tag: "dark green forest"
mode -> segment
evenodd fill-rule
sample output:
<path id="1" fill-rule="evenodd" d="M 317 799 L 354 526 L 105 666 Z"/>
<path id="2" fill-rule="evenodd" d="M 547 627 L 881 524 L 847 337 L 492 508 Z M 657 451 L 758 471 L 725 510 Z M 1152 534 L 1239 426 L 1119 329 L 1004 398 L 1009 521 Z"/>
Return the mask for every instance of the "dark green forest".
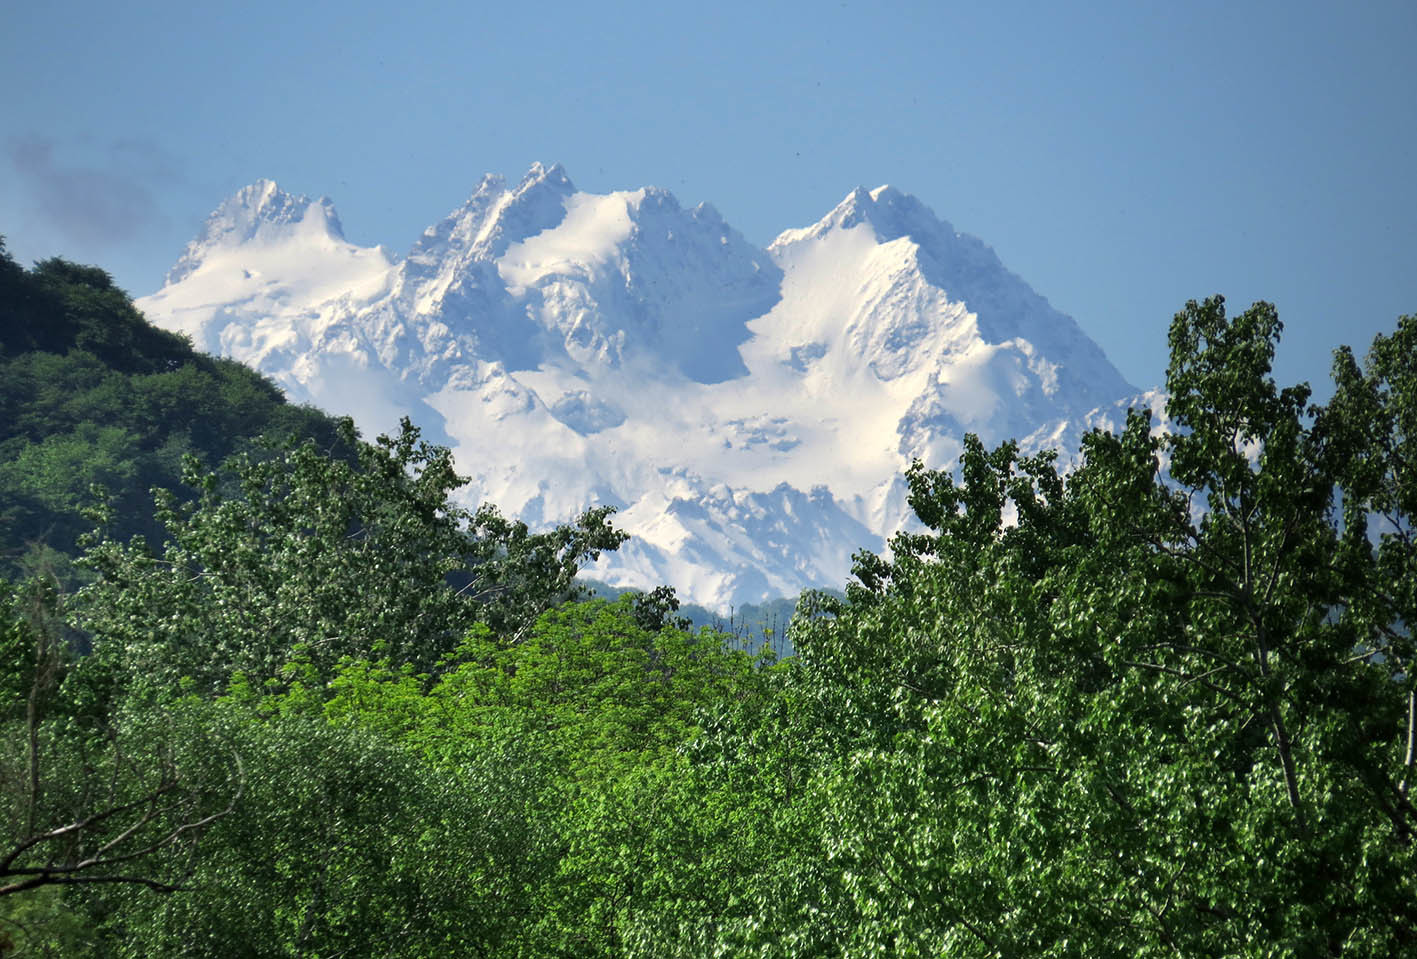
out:
<path id="1" fill-rule="evenodd" d="M 0 238 L 0 572 L 11 577 L 38 564 L 66 566 L 65 560 L 77 553 L 79 537 L 95 525 L 87 512 L 104 503 L 110 508 L 112 534 L 124 538 L 139 534 L 160 542 L 163 530 L 153 522 L 152 488 L 179 489 L 184 456 L 193 455 L 213 466 L 240 451 L 254 451 L 258 437 L 313 439 L 324 448 L 339 449 L 335 419 L 312 408 L 289 405 L 275 385 L 241 364 L 196 353 L 185 339 L 149 325 L 103 270 L 58 259 L 43 260 L 28 272 L 13 261 Z M 105 489 L 101 500 L 90 494 L 94 484 Z"/>
<path id="2" fill-rule="evenodd" d="M 1119 434 L 1088 434 L 1077 468 L 969 439 L 958 469 L 907 473 L 918 529 L 897 534 L 887 555 L 858 554 L 844 593 L 804 593 L 790 621 L 791 656 L 749 655 L 737 637 L 684 621 L 671 589 L 587 599 L 576 573 L 624 538 L 601 508 L 539 534 L 487 507 L 462 509 L 449 451 L 423 442 L 415 426 L 367 442 L 348 423 L 286 404 L 271 383 L 148 326 L 103 271 L 51 259 L 27 271 L 0 254 L 0 520 L 7 566 L 0 607 L 0 957 L 1220 956 L 1417 955 L 1417 810 L 1411 798 L 1417 706 L 1410 625 L 1417 617 L 1417 318 L 1404 317 L 1361 358 L 1339 350 L 1327 403 L 1270 377 L 1281 322 L 1264 302 L 1232 318 L 1220 297 L 1186 304 L 1171 325 L 1167 433 L 1136 411 Z"/>

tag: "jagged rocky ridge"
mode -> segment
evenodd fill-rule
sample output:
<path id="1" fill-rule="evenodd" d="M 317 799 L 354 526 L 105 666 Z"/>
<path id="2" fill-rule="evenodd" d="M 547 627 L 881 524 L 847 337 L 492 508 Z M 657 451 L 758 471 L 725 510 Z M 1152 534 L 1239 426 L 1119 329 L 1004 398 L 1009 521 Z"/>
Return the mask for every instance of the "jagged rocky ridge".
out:
<path id="1" fill-rule="evenodd" d="M 599 195 L 577 192 L 562 167 L 535 165 L 518 184 L 489 174 L 463 206 L 424 232 L 402 259 L 346 242 L 330 201 L 294 196 L 263 180 L 240 191 L 214 212 L 157 292 L 138 302 L 154 323 L 189 334 L 199 348 L 237 358 L 274 377 L 294 399 L 353 415 L 365 431 L 389 430 L 405 413 L 453 449 L 472 501 L 488 500 L 536 525 L 562 520 L 593 503 L 613 503 L 634 539 L 592 573 L 613 584 L 648 587 L 667 581 L 689 599 L 719 608 L 844 582 L 855 549 L 876 549 L 909 519 L 901 475 L 912 459 L 949 467 L 971 430 L 991 443 L 1018 437 L 1025 449 L 1075 448 L 1084 429 L 1118 423 L 1128 405 L 1156 405 L 1155 394 L 1138 394 L 1070 318 L 1053 309 L 977 239 L 957 233 L 914 198 L 890 187 L 854 191 L 816 225 L 782 233 L 765 251 L 750 244 L 707 204 L 687 209 L 658 187 Z"/>

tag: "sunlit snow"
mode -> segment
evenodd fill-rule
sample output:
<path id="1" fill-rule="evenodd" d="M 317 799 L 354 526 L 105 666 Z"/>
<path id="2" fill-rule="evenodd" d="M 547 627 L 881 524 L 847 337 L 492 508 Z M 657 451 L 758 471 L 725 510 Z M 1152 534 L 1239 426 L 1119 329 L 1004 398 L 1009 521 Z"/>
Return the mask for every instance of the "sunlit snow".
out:
<path id="1" fill-rule="evenodd" d="M 707 204 L 684 210 L 669 192 L 655 188 L 598 195 L 577 192 L 561 167 L 536 165 L 515 186 L 488 175 L 465 204 L 423 234 L 402 261 L 345 242 L 331 205 L 283 193 L 267 180 L 247 188 L 219 208 L 160 291 L 138 302 L 155 323 L 190 334 L 198 346 L 257 365 L 299 398 L 354 416 L 366 433 L 388 431 L 405 412 L 452 449 L 472 502 L 487 500 L 537 526 L 565 520 L 592 504 L 611 502 L 634 539 L 593 571 L 611 583 L 647 587 L 668 582 L 687 598 L 719 608 L 845 582 L 854 550 L 876 548 L 909 517 L 901 475 L 914 457 L 943 468 L 953 466 L 967 430 L 992 443 L 1016 436 L 1028 448 L 1075 447 L 1084 428 L 1118 422 L 1135 392 L 1077 327 L 1002 266 L 987 245 L 955 231 L 912 197 L 890 187 L 854 191 L 815 225 L 782 233 L 766 251 L 751 246 Z"/>

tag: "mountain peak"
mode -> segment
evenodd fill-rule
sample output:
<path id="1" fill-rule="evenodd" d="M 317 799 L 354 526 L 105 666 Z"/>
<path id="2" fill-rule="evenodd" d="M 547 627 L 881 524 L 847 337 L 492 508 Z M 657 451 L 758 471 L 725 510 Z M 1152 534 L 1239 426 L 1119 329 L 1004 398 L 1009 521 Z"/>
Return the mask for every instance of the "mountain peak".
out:
<path id="1" fill-rule="evenodd" d="M 881 242 L 889 242 L 907 235 L 921 243 L 927 236 L 942 232 L 954 233 L 952 225 L 938 217 L 917 198 L 889 185 L 882 185 L 871 190 L 859 187 L 846 197 L 828 217 L 838 216 L 838 228 L 848 228 L 862 222 L 870 224 Z"/>
<path id="2" fill-rule="evenodd" d="M 367 431 L 387 430 L 405 413 L 445 439 L 470 479 L 468 503 L 488 498 L 525 523 L 542 524 L 599 503 L 616 503 L 635 540 L 600 567 L 602 578 L 621 585 L 677 584 L 695 601 L 727 606 L 844 580 L 852 551 L 897 530 L 909 514 L 903 472 L 914 458 L 944 469 L 956 463 L 966 429 L 992 443 L 1015 436 L 1025 451 L 1075 442 L 1081 431 L 1133 391 L 1079 328 L 1006 268 L 984 242 L 956 231 L 916 198 L 890 186 L 853 189 L 816 224 L 783 234 L 768 252 L 749 243 L 707 204 L 685 207 L 667 190 L 652 187 L 604 194 L 579 193 L 561 165 L 536 163 L 518 177 L 485 176 L 462 205 L 423 234 L 400 262 L 336 239 L 339 225 L 328 202 L 285 193 L 271 180 L 256 181 L 221 204 L 171 276 L 184 279 L 139 302 L 156 323 L 189 334 L 198 345 L 257 365 L 300 399 L 351 412 Z"/>
<path id="3" fill-rule="evenodd" d="M 473 194 L 460 207 L 426 230 L 410 251 L 407 260 L 413 274 L 425 277 L 451 254 L 457 261 L 492 260 L 504 253 L 508 246 L 560 223 L 565 214 L 564 203 L 577 191 L 559 162 L 547 166 L 535 161 L 517 184 L 509 188 L 503 175 L 490 173 L 484 175 Z"/>
<path id="4" fill-rule="evenodd" d="M 568 193 L 575 193 L 575 188 L 562 165 L 558 162 L 547 166 L 535 160 L 515 189 L 515 193 L 522 193 L 545 183 L 552 188 Z"/>
<path id="5" fill-rule="evenodd" d="M 263 178 L 242 188 L 226 200 L 207 218 L 202 231 L 187 247 L 182 256 L 168 273 L 165 282 L 169 285 L 177 283 L 196 270 L 212 250 L 230 248 L 254 241 L 269 243 L 289 238 L 297 234 L 344 241 L 342 226 L 331 201 L 326 196 L 315 199 L 281 190 L 274 180 Z"/>
<path id="6" fill-rule="evenodd" d="M 239 190 L 219 207 L 208 219 L 203 238 L 242 241 L 249 239 L 265 225 L 282 226 L 303 223 L 313 211 L 327 233 L 338 239 L 343 239 L 342 225 L 330 199 L 324 196 L 314 199 L 282 190 L 272 179 L 262 178 Z"/>
<path id="7" fill-rule="evenodd" d="M 955 233 L 953 226 L 935 215 L 928 207 L 915 197 L 889 185 L 882 185 L 870 190 L 860 185 L 846 195 L 825 217 L 809 227 L 784 231 L 771 245 L 770 249 L 777 249 L 792 243 L 821 238 L 833 232 L 853 229 L 864 224 L 870 227 L 878 242 L 885 243 L 907 236 L 922 244 L 932 238 Z"/>

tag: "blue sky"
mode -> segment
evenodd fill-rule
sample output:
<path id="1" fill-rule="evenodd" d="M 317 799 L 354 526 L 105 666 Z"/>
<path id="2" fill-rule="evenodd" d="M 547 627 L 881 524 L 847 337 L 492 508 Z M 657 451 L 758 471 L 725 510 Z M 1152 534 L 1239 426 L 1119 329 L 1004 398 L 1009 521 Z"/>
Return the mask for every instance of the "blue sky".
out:
<path id="1" fill-rule="evenodd" d="M 1359 349 L 1417 306 L 1417 8 L 1410 0 L 1365 3 L 1245 2 L 968 3 L 808 2 L 437 4 L 422 2 L 67 2 L 10 4 L 0 24 L 0 231 L 21 262 L 56 254 L 106 267 L 134 296 L 151 292 L 210 210 L 238 187 L 266 175 L 292 191 L 333 198 L 350 239 L 405 251 L 421 230 L 460 203 L 488 170 L 517 178 L 533 160 L 562 162 L 581 190 L 667 186 L 687 205 L 707 199 L 754 243 L 816 220 L 855 186 L 892 183 L 994 247 L 1006 264 L 1081 324 L 1139 387 L 1163 380 L 1168 320 L 1186 299 L 1222 292 L 1235 310 L 1260 297 L 1277 303 L 1286 326 L 1278 377 L 1326 382 L 1330 350 L 1346 341 Z"/>

